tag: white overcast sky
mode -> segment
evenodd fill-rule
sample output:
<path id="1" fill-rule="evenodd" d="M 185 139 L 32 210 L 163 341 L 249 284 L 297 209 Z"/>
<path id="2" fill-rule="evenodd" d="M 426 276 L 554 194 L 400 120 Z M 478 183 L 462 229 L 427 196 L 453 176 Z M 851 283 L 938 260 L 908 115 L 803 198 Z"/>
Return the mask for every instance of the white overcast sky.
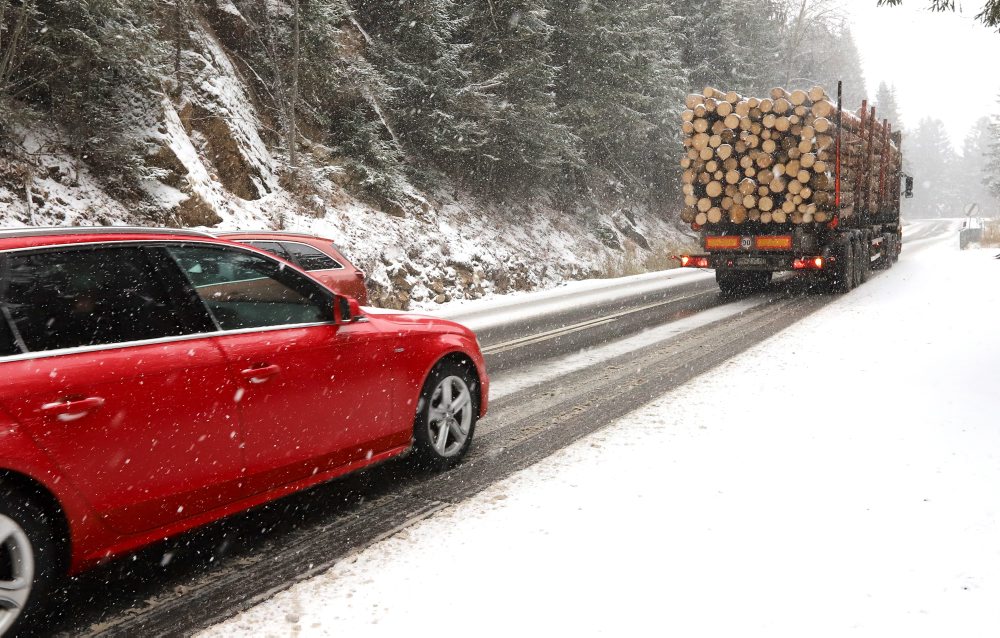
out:
<path id="1" fill-rule="evenodd" d="M 973 19 L 982 7 L 981 0 L 960 2 L 962 11 L 954 13 L 932 13 L 928 9 L 931 0 L 905 0 L 901 7 L 877 7 L 877 0 L 846 0 L 844 4 L 862 56 L 869 96 L 873 97 L 880 81 L 894 84 L 904 127 L 912 131 L 923 117 L 935 117 L 943 121 L 956 148 L 961 149 L 962 142 L 975 120 L 982 116 L 1000 112 L 1000 33 L 985 27 Z"/>

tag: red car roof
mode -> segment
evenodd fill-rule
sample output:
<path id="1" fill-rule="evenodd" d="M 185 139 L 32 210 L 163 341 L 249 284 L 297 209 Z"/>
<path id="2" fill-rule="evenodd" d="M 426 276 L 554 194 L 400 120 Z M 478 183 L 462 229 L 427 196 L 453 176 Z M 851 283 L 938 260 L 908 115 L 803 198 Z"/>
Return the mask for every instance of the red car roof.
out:
<path id="1" fill-rule="evenodd" d="M 115 241 L 143 241 L 169 239 L 193 241 L 216 241 L 214 237 L 205 232 L 179 229 L 122 227 L 44 227 L 9 229 L 0 229 L 0 250 L 56 245 L 63 245 Z"/>

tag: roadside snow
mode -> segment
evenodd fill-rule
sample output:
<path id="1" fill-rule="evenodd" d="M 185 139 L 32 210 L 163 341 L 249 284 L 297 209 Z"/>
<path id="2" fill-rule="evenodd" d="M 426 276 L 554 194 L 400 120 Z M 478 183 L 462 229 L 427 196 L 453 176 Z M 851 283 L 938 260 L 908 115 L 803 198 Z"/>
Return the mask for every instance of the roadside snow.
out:
<path id="1" fill-rule="evenodd" d="M 325 574 L 299 584 L 234 619 L 201 633 L 200 637 L 427 633 L 501 635 L 516 632 L 574 634 L 832 636 L 997 636 L 1000 629 L 1000 430 L 996 372 L 1000 349 L 994 319 L 1000 311 L 996 251 L 958 251 L 954 238 L 905 254 L 897 267 L 773 338 L 607 428 L 477 496 L 342 561 Z"/>
<path id="2" fill-rule="evenodd" d="M 715 274 L 711 271 L 678 268 L 669 270 L 609 279 L 593 279 L 565 282 L 553 288 L 539 291 L 517 293 L 451 302 L 425 312 L 429 314 L 457 321 L 477 331 L 509 323 L 567 311 L 572 309 L 614 301 L 625 297 L 659 292 L 695 281 L 712 279 Z"/>
<path id="3" fill-rule="evenodd" d="M 630 352 L 651 346 L 681 334 L 742 313 L 767 301 L 766 297 L 759 295 L 709 309 L 681 319 L 643 331 L 630 337 L 614 341 L 541 363 L 512 370 L 491 378 L 490 399 L 494 400 L 532 386 L 555 380 L 565 375 Z M 715 289 L 698 295 L 719 295 Z"/>

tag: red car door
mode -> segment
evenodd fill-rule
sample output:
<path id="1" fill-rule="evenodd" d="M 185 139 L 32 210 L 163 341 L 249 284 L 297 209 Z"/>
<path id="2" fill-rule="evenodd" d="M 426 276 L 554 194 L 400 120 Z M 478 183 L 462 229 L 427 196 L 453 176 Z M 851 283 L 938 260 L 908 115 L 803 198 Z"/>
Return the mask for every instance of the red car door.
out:
<path id="1" fill-rule="evenodd" d="M 65 248 L 0 256 L 3 312 L 8 312 L 24 357 L 0 363 L 0 403 L 17 419 L 103 519 L 114 528 L 124 533 L 142 532 L 221 505 L 239 497 L 242 466 L 236 397 L 238 387 L 229 376 L 226 358 L 209 335 L 190 336 L 213 328 L 207 315 L 199 317 L 196 305 L 175 295 L 183 288 L 183 280 L 169 281 L 157 265 L 162 249 L 110 245 L 93 248 Z"/>
<path id="2" fill-rule="evenodd" d="M 240 385 L 239 410 L 245 446 L 248 489 L 259 492 L 408 444 L 410 434 L 392 417 L 398 377 L 390 364 L 395 336 L 379 334 L 364 323 L 336 325 L 333 315 L 333 295 L 305 276 L 269 258 L 241 249 L 190 245 L 170 250 L 222 328 L 217 340 L 229 361 L 233 376 Z"/>

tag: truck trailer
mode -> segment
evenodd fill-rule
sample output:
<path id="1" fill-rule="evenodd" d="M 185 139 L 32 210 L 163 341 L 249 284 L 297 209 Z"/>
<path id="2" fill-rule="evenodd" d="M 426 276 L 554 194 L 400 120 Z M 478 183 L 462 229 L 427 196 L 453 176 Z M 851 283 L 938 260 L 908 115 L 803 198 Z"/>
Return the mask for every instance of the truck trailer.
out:
<path id="1" fill-rule="evenodd" d="M 681 162 L 685 207 L 680 217 L 699 233 L 704 253 L 679 256 L 681 266 L 715 270 L 717 283 L 724 294 L 756 291 L 766 286 L 775 272 L 807 272 L 819 277 L 832 292 L 848 292 L 868 279 L 873 269 L 888 268 L 898 259 L 902 243 L 900 219 L 901 196 L 912 197 L 912 179 L 902 172 L 901 135 L 887 120 L 877 121 L 875 107 L 863 102 L 856 112 L 842 108 L 842 85 L 838 83 L 836 101 L 831 100 L 820 86 L 809 91 L 773 89 L 769 98 L 746 98 L 734 92 L 724 93 L 712 88 L 688 96 L 682 122 L 686 152 Z"/>

